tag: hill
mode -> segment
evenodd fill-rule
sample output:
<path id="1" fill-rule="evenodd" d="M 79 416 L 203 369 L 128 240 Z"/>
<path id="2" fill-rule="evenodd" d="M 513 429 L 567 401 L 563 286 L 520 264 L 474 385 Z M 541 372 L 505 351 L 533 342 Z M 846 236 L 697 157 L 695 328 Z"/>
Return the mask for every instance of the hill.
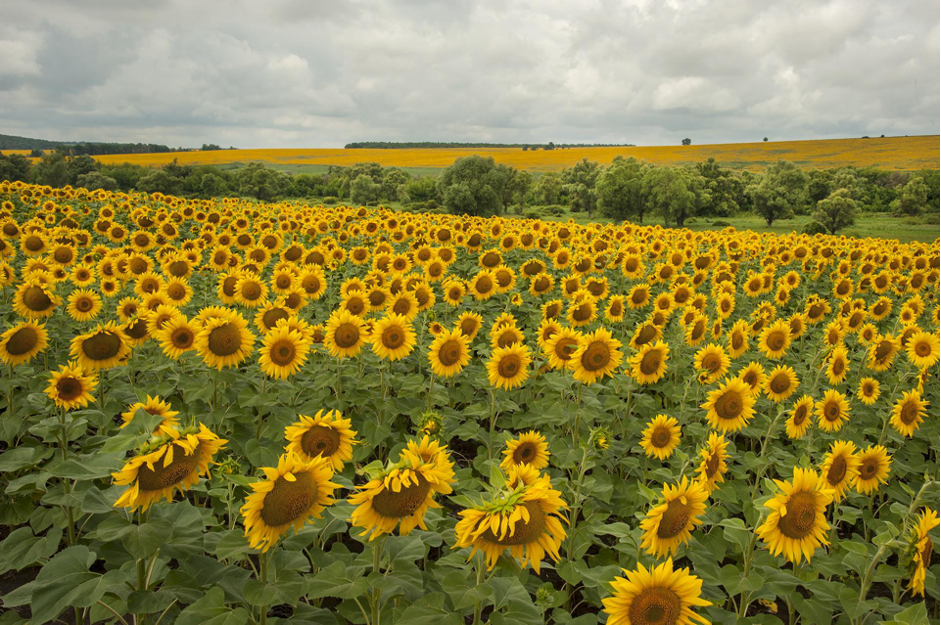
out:
<path id="1" fill-rule="evenodd" d="M 44 140 L 10 135 L 0 134 L 0 150 L 13 150 L 54 149 L 58 146 L 65 144 L 63 142 Z"/>

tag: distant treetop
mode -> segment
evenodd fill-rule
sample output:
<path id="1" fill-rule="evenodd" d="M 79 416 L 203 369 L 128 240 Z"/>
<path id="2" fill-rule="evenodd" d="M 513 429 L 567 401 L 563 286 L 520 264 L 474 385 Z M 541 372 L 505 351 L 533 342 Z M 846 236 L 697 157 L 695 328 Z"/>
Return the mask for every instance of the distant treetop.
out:
<path id="1" fill-rule="evenodd" d="M 633 147 L 633 144 L 621 143 L 610 144 L 594 143 L 557 144 L 550 141 L 544 144 L 522 143 L 492 143 L 470 142 L 382 142 L 366 141 L 364 142 L 354 142 L 344 145 L 345 149 L 410 149 L 423 148 L 427 149 L 434 148 L 521 148 L 525 150 L 551 149 L 560 149 L 580 147 Z"/>

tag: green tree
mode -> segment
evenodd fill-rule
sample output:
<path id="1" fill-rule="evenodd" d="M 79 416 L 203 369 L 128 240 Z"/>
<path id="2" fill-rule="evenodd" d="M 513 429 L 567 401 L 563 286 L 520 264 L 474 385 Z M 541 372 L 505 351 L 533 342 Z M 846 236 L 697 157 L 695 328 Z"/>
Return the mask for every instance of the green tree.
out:
<path id="1" fill-rule="evenodd" d="M 466 214 L 478 216 L 489 216 L 498 214 L 503 206 L 503 194 L 507 179 L 505 168 L 501 169 L 492 158 L 472 155 L 458 159 L 439 176 L 437 184 L 438 192 L 446 209 L 453 214 Z"/>
<path id="2" fill-rule="evenodd" d="M 857 210 L 857 203 L 853 198 L 850 190 L 843 188 L 835 191 L 827 198 L 818 202 L 817 207 L 812 216 L 813 220 L 820 223 L 828 230 L 830 234 L 834 234 L 840 230 L 853 225 L 855 222 Z"/>
<path id="3" fill-rule="evenodd" d="M 261 162 L 252 162 L 240 170 L 236 176 L 239 195 L 252 197 L 264 201 L 271 201 L 284 194 L 290 185 L 290 178 L 285 174 L 266 167 Z"/>
<path id="4" fill-rule="evenodd" d="M 228 186 L 225 179 L 221 176 L 214 173 L 206 173 L 200 178 L 199 191 L 200 194 L 207 197 L 217 197 L 225 195 L 228 191 Z"/>
<path id="5" fill-rule="evenodd" d="M 625 159 L 617 156 L 612 163 L 598 178 L 595 189 L 598 201 L 598 207 L 601 214 L 616 220 L 623 221 L 636 216 L 638 222 L 642 223 L 647 207 L 644 194 L 644 175 L 650 166 L 632 157 Z"/>
<path id="6" fill-rule="evenodd" d="M 11 155 L 0 155 L 0 180 L 13 181 L 26 181 L 29 179 L 31 166 L 29 160 L 22 155 L 16 154 Z"/>
<path id="7" fill-rule="evenodd" d="M 597 200 L 595 192 L 595 184 L 602 171 L 601 166 L 597 163 L 584 158 L 572 167 L 564 170 L 562 174 L 563 180 L 566 184 L 565 189 L 570 198 L 573 210 L 587 212 L 590 218 L 596 208 Z"/>
<path id="8" fill-rule="evenodd" d="M 358 204 L 368 204 L 378 201 L 382 190 L 382 185 L 374 181 L 370 175 L 364 173 L 359 175 L 351 182 L 350 189 L 350 198 L 353 203 Z"/>
<path id="9" fill-rule="evenodd" d="M 182 192 L 183 184 L 182 179 L 172 176 L 162 169 L 158 169 L 139 179 L 136 186 L 136 190 L 148 193 L 160 193 L 170 195 L 178 195 Z"/>
<path id="10" fill-rule="evenodd" d="M 80 176 L 99 171 L 100 167 L 99 163 L 93 157 L 86 155 L 81 155 L 68 159 L 68 167 L 70 183 L 75 184 Z"/>
<path id="11" fill-rule="evenodd" d="M 563 190 L 564 183 L 560 174 L 552 172 L 543 174 L 536 180 L 533 186 L 532 192 L 535 203 L 539 205 L 549 205 L 558 204 Z"/>
<path id="12" fill-rule="evenodd" d="M 322 177 L 309 174 L 300 174 L 293 177 L 290 194 L 295 197 L 304 197 L 308 198 L 315 197 L 323 196 L 324 183 Z"/>
<path id="13" fill-rule="evenodd" d="M 32 173 L 33 180 L 38 184 L 56 187 L 62 187 L 70 184 L 70 174 L 66 158 L 61 152 L 53 152 L 43 156 L 33 168 Z"/>
<path id="14" fill-rule="evenodd" d="M 505 188 L 504 196 L 509 196 L 510 201 L 520 207 L 520 212 L 522 212 L 522 206 L 527 203 L 534 183 L 534 178 L 531 172 L 524 170 L 514 170 Z"/>
<path id="15" fill-rule="evenodd" d="M 395 167 L 389 167 L 384 170 L 381 179 L 381 197 L 394 201 L 396 200 L 401 201 L 398 192 L 399 187 L 407 184 L 412 178 L 407 172 Z"/>
<path id="16" fill-rule="evenodd" d="M 644 195 L 650 208 L 663 217 L 665 225 L 669 226 L 673 221 L 677 226 L 682 228 L 688 218 L 695 215 L 697 206 L 697 196 L 694 177 L 691 171 L 681 168 L 665 166 L 649 168 L 643 177 L 643 189 Z"/>
<path id="17" fill-rule="evenodd" d="M 91 172 L 79 175 L 76 180 L 75 186 L 91 190 L 95 190 L 102 189 L 108 191 L 114 191 L 118 190 L 118 184 L 115 179 L 104 175 L 97 171 Z"/>
<path id="18" fill-rule="evenodd" d="M 743 177 L 730 169 L 721 167 L 712 157 L 707 160 L 696 165 L 696 172 L 702 177 L 701 206 L 697 214 L 725 217 L 738 213 L 746 202 L 745 191 L 746 184 Z"/>
<path id="19" fill-rule="evenodd" d="M 438 193 L 435 179 L 430 176 L 425 176 L 409 181 L 406 185 L 406 191 L 411 201 L 418 202 L 426 202 L 437 199 Z"/>
<path id="20" fill-rule="evenodd" d="M 906 215 L 917 215 L 923 212 L 928 202 L 929 187 L 921 176 L 913 176 L 905 185 L 899 195 L 898 199 L 892 202 L 891 206 L 894 213 Z"/>
<path id="21" fill-rule="evenodd" d="M 746 192 L 752 202 L 754 211 L 764 218 L 769 227 L 777 220 L 793 217 L 795 208 L 802 207 L 807 197 L 808 176 L 795 164 L 784 160 L 780 160 L 765 171 L 759 182 L 749 186 Z"/>

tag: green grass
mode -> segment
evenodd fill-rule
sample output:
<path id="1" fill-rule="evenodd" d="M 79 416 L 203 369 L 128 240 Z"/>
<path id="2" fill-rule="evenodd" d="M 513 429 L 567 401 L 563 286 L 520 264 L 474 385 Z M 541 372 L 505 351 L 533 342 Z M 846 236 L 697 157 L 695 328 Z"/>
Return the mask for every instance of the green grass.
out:
<path id="1" fill-rule="evenodd" d="M 322 175 L 327 173 L 330 166 L 321 164 L 285 164 L 270 162 L 264 162 L 265 166 L 271 169 L 295 175 L 303 174 L 318 175 Z M 423 177 L 427 176 L 436 177 L 444 170 L 440 168 L 401 167 L 399 169 L 415 177 Z M 233 171 L 244 167 L 249 163 L 237 162 L 215 165 L 214 166 L 220 169 Z"/>

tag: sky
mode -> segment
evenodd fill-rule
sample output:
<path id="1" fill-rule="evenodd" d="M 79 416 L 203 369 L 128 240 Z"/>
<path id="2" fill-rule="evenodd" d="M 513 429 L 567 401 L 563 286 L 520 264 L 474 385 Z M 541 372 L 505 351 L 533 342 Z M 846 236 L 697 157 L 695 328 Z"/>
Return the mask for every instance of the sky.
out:
<path id="1" fill-rule="evenodd" d="M 939 4 L 937 0 L 776 0 L 768 3 L 751 0 L 366 0 L 197 0 L 4 0 L 0 37 L 0 133 L 56 140 L 143 142 L 189 147 L 210 143 L 243 148 L 340 147 L 351 141 L 437 141 L 675 145 L 688 136 L 696 144 L 939 133 Z"/>

